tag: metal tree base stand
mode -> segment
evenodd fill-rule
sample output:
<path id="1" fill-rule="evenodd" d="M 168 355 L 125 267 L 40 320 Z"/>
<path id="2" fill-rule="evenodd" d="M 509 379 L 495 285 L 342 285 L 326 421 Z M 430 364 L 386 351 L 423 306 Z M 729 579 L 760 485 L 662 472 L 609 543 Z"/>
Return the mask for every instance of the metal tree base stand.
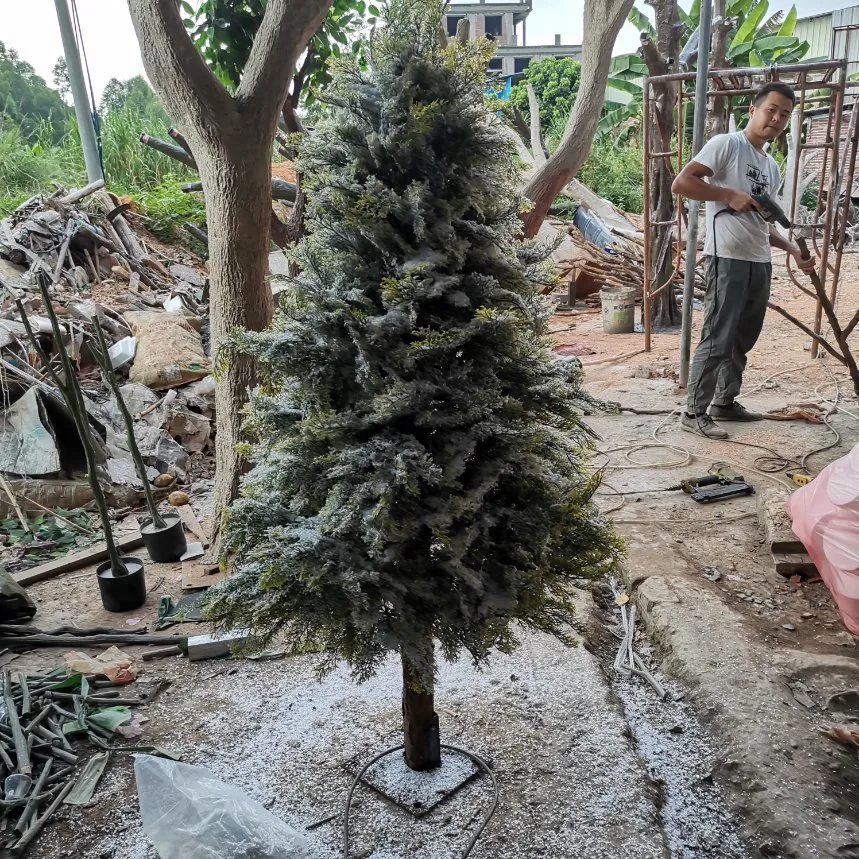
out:
<path id="1" fill-rule="evenodd" d="M 491 807 L 461 855 L 461 859 L 466 859 L 472 851 L 476 843 L 495 813 L 498 805 L 499 794 L 497 781 L 494 774 L 486 761 L 474 753 L 458 747 L 445 744 L 441 744 L 441 749 L 457 753 L 466 757 L 485 771 L 491 779 L 494 793 Z M 360 769 L 354 778 L 346 799 L 344 808 L 343 851 L 343 859 L 350 859 L 350 813 L 354 792 L 368 770 L 382 759 L 397 752 L 404 750 L 404 746 L 400 745 L 384 751 L 373 758 Z M 471 774 L 461 781 L 447 796 L 458 790 L 473 780 L 475 774 Z"/>

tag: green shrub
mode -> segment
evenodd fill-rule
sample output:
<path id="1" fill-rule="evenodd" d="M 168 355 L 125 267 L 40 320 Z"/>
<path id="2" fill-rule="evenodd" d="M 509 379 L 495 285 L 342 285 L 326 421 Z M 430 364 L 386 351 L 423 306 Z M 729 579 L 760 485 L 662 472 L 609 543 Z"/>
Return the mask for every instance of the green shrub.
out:
<path id="1" fill-rule="evenodd" d="M 205 210 L 202 194 L 196 193 L 185 194 L 180 188 L 181 180 L 174 176 L 168 176 L 158 185 L 150 189 L 141 191 L 134 195 L 140 212 L 147 219 L 146 226 L 156 237 L 166 242 L 181 240 L 185 237 L 181 230 L 181 225 L 188 221 L 198 224 L 205 221 Z"/>
<path id="2" fill-rule="evenodd" d="M 609 200 L 622 210 L 640 214 L 643 210 L 643 165 L 641 148 L 634 146 L 617 147 L 611 141 L 597 141 L 594 144 L 586 161 L 576 177 L 594 192 Z"/>

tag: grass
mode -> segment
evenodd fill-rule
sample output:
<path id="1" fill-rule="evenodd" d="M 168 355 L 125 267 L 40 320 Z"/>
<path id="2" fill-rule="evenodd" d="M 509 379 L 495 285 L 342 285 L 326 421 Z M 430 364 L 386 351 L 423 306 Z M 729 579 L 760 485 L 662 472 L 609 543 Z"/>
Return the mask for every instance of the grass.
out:
<path id="1" fill-rule="evenodd" d="M 102 155 L 107 187 L 116 194 L 131 198 L 140 212 L 149 219 L 148 226 L 162 240 L 175 241 L 182 239 L 180 224 L 186 221 L 199 222 L 206 220 L 201 195 L 181 193 L 179 183 L 195 179 L 196 175 L 185 166 L 139 143 L 140 132 L 164 134 L 165 116 L 157 104 L 143 111 L 127 106 L 108 113 L 102 120 Z M 46 122 L 31 139 L 35 142 L 25 140 L 18 127 L 0 118 L 0 217 L 6 215 L 31 196 L 54 188 L 51 183 L 56 182 L 66 187 L 81 186 L 86 182 L 81 145 L 74 119 L 70 120 L 60 144 L 53 144 L 54 131 Z"/>

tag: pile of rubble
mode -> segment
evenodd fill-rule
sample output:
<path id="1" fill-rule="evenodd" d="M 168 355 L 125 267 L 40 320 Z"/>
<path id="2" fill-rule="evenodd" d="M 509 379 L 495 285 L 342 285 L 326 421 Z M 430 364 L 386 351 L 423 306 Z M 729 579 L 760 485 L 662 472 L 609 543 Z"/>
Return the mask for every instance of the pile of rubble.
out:
<path id="1" fill-rule="evenodd" d="M 80 507 L 91 500 L 82 445 L 64 402 L 40 368 L 19 316 L 18 299 L 48 356 L 55 356 L 54 334 L 44 310 L 35 278 L 40 271 L 50 279 L 53 304 L 60 321 L 60 335 L 75 363 L 85 393 L 92 434 L 110 501 L 117 507 L 136 506 L 140 486 L 126 442 L 117 405 L 104 387 L 90 349 L 95 337 L 92 319 L 97 317 L 110 341 L 113 368 L 129 378 L 121 393 L 136 419 L 135 435 L 152 479 L 167 472 L 183 483 L 193 465 L 200 476 L 211 476 L 210 450 L 214 428 L 214 384 L 208 352 L 208 283 L 204 266 L 189 253 L 182 259 L 152 241 L 125 205 L 96 183 L 71 193 L 63 189 L 25 201 L 0 226 L 0 515 L 14 515 L 14 511 Z"/>

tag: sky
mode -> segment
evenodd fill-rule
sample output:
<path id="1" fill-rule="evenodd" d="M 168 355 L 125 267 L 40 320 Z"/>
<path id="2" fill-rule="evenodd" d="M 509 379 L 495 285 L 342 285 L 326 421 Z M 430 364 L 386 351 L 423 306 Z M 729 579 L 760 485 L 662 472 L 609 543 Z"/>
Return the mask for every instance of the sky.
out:
<path id="1" fill-rule="evenodd" d="M 76 0 L 94 89 L 98 100 L 108 81 L 114 77 L 123 80 L 144 73 L 137 41 L 125 0 Z M 62 54 L 62 45 L 56 19 L 54 0 L 0 0 L 0 41 L 13 48 L 52 86 L 52 67 Z M 582 37 L 584 0 L 532 0 L 533 10 L 527 21 L 527 40 L 529 45 L 553 44 L 556 33 L 560 32 L 564 44 L 578 44 Z M 798 14 L 802 17 L 856 4 L 859 0 L 796 0 Z M 638 34 L 633 26 L 626 23 L 618 39 L 614 53 L 632 52 L 638 48 Z M 791 0 L 770 0 L 770 10 L 789 9 Z M 640 8 L 650 12 L 650 7 L 638 3 Z"/>

